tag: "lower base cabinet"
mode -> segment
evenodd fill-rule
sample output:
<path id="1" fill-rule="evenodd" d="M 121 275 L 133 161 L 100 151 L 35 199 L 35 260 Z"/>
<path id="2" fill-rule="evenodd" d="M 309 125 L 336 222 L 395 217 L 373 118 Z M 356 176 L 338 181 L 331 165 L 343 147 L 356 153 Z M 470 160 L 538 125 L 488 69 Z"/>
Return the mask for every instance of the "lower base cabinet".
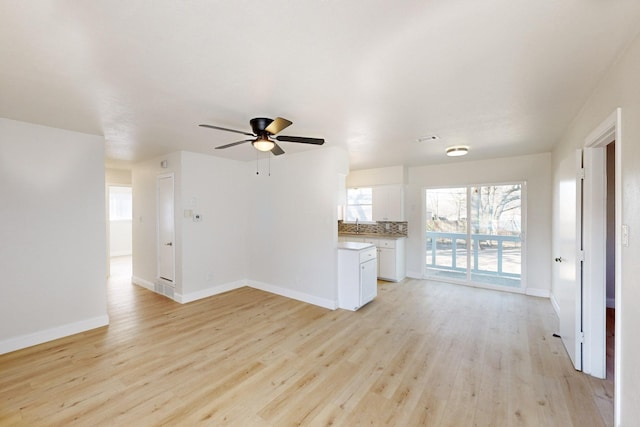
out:
<path id="1" fill-rule="evenodd" d="M 341 248 L 338 249 L 338 304 L 339 308 L 355 311 L 374 299 L 377 294 L 377 255 L 375 247 L 364 243 L 352 243 L 347 246 L 351 249 Z M 362 249 L 358 249 L 361 245 Z"/>
<path id="2" fill-rule="evenodd" d="M 398 276 L 397 267 L 398 263 L 396 261 L 396 249 L 392 248 L 378 248 L 378 277 L 382 279 L 392 280 L 397 281 Z"/>
<path id="3" fill-rule="evenodd" d="M 378 256 L 378 279 L 397 282 L 402 280 L 406 277 L 405 268 L 405 238 L 395 239 L 388 239 L 381 238 L 377 239 L 365 239 L 365 242 L 376 244 Z"/>
<path id="4" fill-rule="evenodd" d="M 383 280 L 398 282 L 402 280 L 406 277 L 405 262 L 405 238 L 395 238 L 397 239 L 383 238 L 341 236 L 338 240 L 345 241 L 364 242 L 374 244 L 377 249 L 377 278 Z"/>

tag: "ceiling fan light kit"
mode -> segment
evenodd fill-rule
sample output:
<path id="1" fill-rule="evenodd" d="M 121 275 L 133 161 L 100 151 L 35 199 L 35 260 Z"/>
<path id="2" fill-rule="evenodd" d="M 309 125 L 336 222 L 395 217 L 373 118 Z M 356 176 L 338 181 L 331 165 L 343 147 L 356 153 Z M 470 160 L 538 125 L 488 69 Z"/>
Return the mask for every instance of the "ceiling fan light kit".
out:
<path id="1" fill-rule="evenodd" d="M 267 138 L 268 137 L 262 137 L 262 136 L 252 142 L 252 144 L 256 149 L 260 151 L 265 152 L 271 151 L 274 147 L 275 143 Z"/>
<path id="2" fill-rule="evenodd" d="M 265 152 L 270 152 L 275 155 L 279 155 L 284 154 L 284 150 L 275 142 L 280 141 L 319 145 L 324 145 L 324 139 L 316 138 L 276 135 L 277 134 L 292 124 L 292 122 L 283 118 L 277 117 L 276 119 L 264 118 L 254 118 L 250 120 L 250 125 L 253 133 L 206 124 L 200 124 L 199 126 L 213 129 L 242 134 L 255 138 L 235 142 L 216 147 L 216 149 L 223 149 L 248 142 L 250 142 L 257 150 Z"/>
<path id="3" fill-rule="evenodd" d="M 467 154 L 469 150 L 469 148 L 465 146 L 451 146 L 453 147 L 448 147 L 446 150 L 446 155 L 450 157 L 458 157 L 463 156 Z"/>

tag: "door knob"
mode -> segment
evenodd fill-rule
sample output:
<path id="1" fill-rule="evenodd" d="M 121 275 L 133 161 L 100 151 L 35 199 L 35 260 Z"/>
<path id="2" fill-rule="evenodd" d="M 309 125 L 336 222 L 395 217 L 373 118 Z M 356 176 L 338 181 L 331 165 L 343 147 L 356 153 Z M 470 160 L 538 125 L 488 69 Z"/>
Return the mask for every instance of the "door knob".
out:
<path id="1" fill-rule="evenodd" d="M 561 262 L 563 261 L 561 257 L 556 257 L 555 260 L 555 262 Z"/>
<path id="2" fill-rule="evenodd" d="M 167 242 L 169 243 L 165 243 L 166 246 L 172 246 L 172 242 Z"/>

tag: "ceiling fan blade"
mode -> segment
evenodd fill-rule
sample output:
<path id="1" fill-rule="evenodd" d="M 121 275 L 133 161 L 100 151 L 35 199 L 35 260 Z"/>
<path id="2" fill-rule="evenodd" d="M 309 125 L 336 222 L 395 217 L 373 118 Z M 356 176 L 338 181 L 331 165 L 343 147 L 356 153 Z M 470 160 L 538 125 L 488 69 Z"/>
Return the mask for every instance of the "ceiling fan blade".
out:
<path id="1" fill-rule="evenodd" d="M 271 151 L 275 156 L 281 155 L 285 153 L 284 151 L 278 144 L 274 143 L 275 144 Z"/>
<path id="2" fill-rule="evenodd" d="M 279 136 L 275 137 L 276 140 L 281 141 L 300 143 L 320 145 L 324 145 L 324 139 L 318 138 L 299 137 L 293 136 L 286 136 L 282 135 L 284 136 Z"/>
<path id="3" fill-rule="evenodd" d="M 292 122 L 286 119 L 279 117 L 277 117 L 264 129 L 272 135 L 274 135 L 280 132 L 292 124 Z"/>
<path id="4" fill-rule="evenodd" d="M 231 129 L 221 127 L 212 125 L 204 124 L 200 124 L 199 126 L 213 129 L 220 130 L 237 133 L 250 136 L 256 136 L 252 133 L 250 133 L 242 131 Z"/>
<path id="5" fill-rule="evenodd" d="M 247 139 L 249 140 L 244 140 L 235 142 L 220 146 L 214 148 L 217 149 L 223 149 L 235 146 L 243 143 L 255 141 L 252 139 Z"/>

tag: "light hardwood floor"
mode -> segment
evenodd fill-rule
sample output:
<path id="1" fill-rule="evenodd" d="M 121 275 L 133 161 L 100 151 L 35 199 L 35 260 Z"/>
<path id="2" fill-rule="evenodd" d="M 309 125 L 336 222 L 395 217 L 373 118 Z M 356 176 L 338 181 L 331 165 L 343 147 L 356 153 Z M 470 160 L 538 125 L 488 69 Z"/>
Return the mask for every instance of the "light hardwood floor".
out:
<path id="1" fill-rule="evenodd" d="M 380 282 L 378 298 L 357 312 L 331 311 L 248 288 L 181 305 L 133 285 L 124 276 L 111 278 L 109 288 L 110 326 L 0 356 L 0 425 L 121 425 L 125 426 L 180 425 L 284 426 L 294 425 L 497 426 L 611 426 L 611 399 L 605 383 L 573 370 L 559 339 L 551 337 L 558 325 L 549 300 L 419 280 L 407 280 L 399 284 Z"/>

